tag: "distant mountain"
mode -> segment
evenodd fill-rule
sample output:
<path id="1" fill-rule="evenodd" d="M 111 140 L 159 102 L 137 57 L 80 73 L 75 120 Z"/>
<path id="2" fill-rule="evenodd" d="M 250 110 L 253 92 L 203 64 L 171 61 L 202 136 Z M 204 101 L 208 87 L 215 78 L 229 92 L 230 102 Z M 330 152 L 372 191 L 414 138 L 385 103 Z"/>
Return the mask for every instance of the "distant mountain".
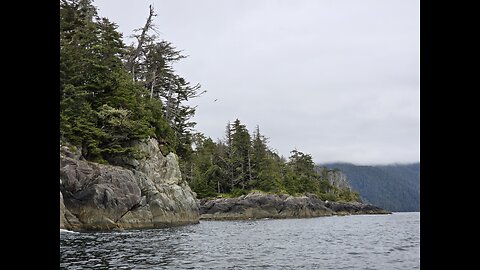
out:
<path id="1" fill-rule="evenodd" d="M 363 166 L 346 163 L 331 163 L 318 165 L 318 167 L 325 167 L 329 169 L 340 169 L 347 177 L 348 181 L 354 190 L 358 191 L 363 200 L 377 206 L 393 212 L 399 212 L 420 211 L 420 163 L 406 164 Z"/>

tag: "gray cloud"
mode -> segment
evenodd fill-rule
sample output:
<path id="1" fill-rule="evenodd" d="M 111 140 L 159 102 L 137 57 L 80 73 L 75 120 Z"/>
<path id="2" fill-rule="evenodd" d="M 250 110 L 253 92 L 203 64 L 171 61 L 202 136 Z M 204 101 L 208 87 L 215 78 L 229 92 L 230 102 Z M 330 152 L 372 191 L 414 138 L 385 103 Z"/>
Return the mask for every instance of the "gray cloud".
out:
<path id="1" fill-rule="evenodd" d="M 270 138 L 270 146 L 286 157 L 293 148 L 311 154 L 316 162 L 344 161 L 362 164 L 382 164 L 396 162 L 413 162 L 419 159 L 419 0 L 371 0 L 275 1 L 261 0 L 223 1 L 219 0 L 193 1 L 96 0 L 94 4 L 100 8 L 100 14 L 119 24 L 119 30 L 127 35 L 144 24 L 151 2 L 159 15 L 155 21 L 163 38 L 171 42 L 189 56 L 176 65 L 177 71 L 193 83 L 200 82 L 207 93 L 191 102 L 198 107 L 195 119 L 198 130 L 215 139 L 222 137 L 226 123 L 239 118 L 251 131 L 258 124 L 265 135 Z"/>

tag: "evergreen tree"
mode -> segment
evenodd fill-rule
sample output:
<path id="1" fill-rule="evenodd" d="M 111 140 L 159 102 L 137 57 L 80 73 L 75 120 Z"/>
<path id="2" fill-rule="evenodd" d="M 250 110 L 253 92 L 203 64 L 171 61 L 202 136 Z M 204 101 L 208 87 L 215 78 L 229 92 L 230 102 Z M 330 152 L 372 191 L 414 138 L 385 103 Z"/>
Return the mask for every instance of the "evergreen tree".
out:
<path id="1" fill-rule="evenodd" d="M 134 77 L 134 80 L 138 82 L 149 91 L 148 96 L 152 99 L 156 98 L 160 100 L 164 106 L 162 107 L 163 117 L 173 129 L 176 139 L 172 146 L 175 151 L 181 159 L 181 167 L 187 172 L 191 171 L 192 137 L 195 132 L 193 128 L 197 124 L 190 120 L 195 114 L 195 108 L 187 103 L 190 99 L 197 97 L 207 91 L 199 92 L 201 86 L 198 84 L 192 86 L 187 80 L 174 72 L 173 64 L 186 57 L 169 42 L 164 40 L 159 41 L 155 24 L 153 23 L 153 19 L 156 15 L 150 5 L 150 12 L 144 27 L 136 30 L 142 33 L 134 36 L 137 40 L 137 44 L 129 46 L 126 58 L 126 67 Z"/>
<path id="2" fill-rule="evenodd" d="M 119 156 L 133 156 L 138 152 L 130 146 L 131 142 L 153 136 L 160 140 L 173 140 L 171 130 L 162 115 L 162 107 L 160 102 L 154 102 L 145 98 L 147 92 L 145 88 L 133 82 L 132 78 L 125 69 L 122 60 L 126 53 L 121 34 L 116 31 L 117 26 L 105 18 L 100 18 L 90 0 L 62 0 L 60 4 L 60 125 L 61 139 L 68 142 L 81 149 L 84 158 L 99 162 L 114 162 Z"/>
<path id="3" fill-rule="evenodd" d="M 197 193 L 198 197 L 202 198 L 215 195 L 220 189 L 221 182 L 223 182 L 225 178 L 225 174 L 221 167 L 217 164 L 218 148 L 216 144 L 209 138 L 208 139 L 202 138 L 197 138 L 196 144 L 197 144 L 196 150 L 193 159 L 194 161 L 192 187 Z"/>
<path id="4" fill-rule="evenodd" d="M 245 125 L 237 119 L 232 123 L 227 124 L 224 140 L 216 143 L 212 140 L 201 135 L 196 136 L 195 141 L 196 147 L 193 156 L 193 178 L 190 185 L 200 198 L 211 197 L 219 193 L 229 193 L 229 196 L 238 196 L 246 193 L 250 190 L 257 189 L 267 192 L 280 193 L 288 193 L 294 195 L 309 193 L 315 194 L 324 200 L 331 200 L 356 201 L 359 197 L 358 193 L 347 189 L 340 189 L 331 185 L 327 178 L 327 174 L 317 171 L 311 155 L 296 150 L 292 151 L 288 161 L 274 152 L 269 148 L 267 138 L 261 134 L 258 125 L 253 133 L 253 139 Z"/>
<path id="5" fill-rule="evenodd" d="M 300 152 L 295 149 L 291 151 L 291 155 L 289 159 L 287 170 L 285 177 L 285 186 L 288 192 L 292 194 L 308 192 L 313 193 L 317 193 L 320 191 L 318 182 L 320 179 L 319 175 L 313 170 L 315 165 L 312 159 L 311 155 Z"/>
<path id="6" fill-rule="evenodd" d="M 248 182 L 252 180 L 251 167 L 251 138 L 249 133 L 245 125 L 241 124 L 240 120 L 236 119 L 232 125 L 232 140 L 231 144 L 232 150 L 232 161 L 234 169 L 234 188 L 237 184 L 240 189 L 245 189 Z"/>
<path id="7" fill-rule="evenodd" d="M 267 138 L 264 137 L 260 132 L 259 126 L 257 125 L 255 130 L 253 134 L 252 147 L 252 169 L 253 179 L 252 179 L 256 184 L 258 181 L 258 176 L 260 173 L 262 169 L 261 163 L 266 159 L 267 159 Z"/>
<path id="8" fill-rule="evenodd" d="M 228 121 L 225 131 L 225 144 L 220 143 L 219 145 L 220 155 L 222 162 L 223 167 L 227 173 L 229 182 L 229 186 L 228 190 L 230 191 L 234 189 L 235 183 L 235 165 L 233 161 L 234 159 L 234 149 L 232 144 L 233 140 L 231 123 Z"/>
<path id="9" fill-rule="evenodd" d="M 282 188 L 281 162 L 278 156 L 269 149 L 267 144 L 269 140 L 261 134 L 258 124 L 253 134 L 252 149 L 252 179 L 250 183 L 250 186 L 266 192 L 270 191 L 279 192 Z"/>

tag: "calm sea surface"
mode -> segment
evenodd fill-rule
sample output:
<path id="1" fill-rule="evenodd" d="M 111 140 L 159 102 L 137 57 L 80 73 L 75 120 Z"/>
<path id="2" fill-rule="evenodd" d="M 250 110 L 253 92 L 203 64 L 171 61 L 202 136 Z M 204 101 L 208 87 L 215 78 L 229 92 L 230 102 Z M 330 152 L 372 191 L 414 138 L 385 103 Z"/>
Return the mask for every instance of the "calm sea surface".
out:
<path id="1" fill-rule="evenodd" d="M 391 215 L 369 215 L 324 217 L 304 219 L 234 221 L 201 221 L 200 224 L 165 229 L 145 230 L 132 230 L 120 232 L 96 233 L 76 233 L 60 230 L 60 269 L 67 269 L 383 269 L 420 269 L 420 212 L 411 213 L 395 213 Z"/>

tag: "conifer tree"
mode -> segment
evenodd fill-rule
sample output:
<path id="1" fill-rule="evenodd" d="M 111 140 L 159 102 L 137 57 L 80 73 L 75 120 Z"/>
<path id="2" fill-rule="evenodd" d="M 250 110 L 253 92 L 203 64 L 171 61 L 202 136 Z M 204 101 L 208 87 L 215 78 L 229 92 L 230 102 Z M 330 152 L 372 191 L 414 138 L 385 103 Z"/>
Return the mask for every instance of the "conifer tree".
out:
<path id="1" fill-rule="evenodd" d="M 251 140 L 250 135 L 245 125 L 241 124 L 240 120 L 236 119 L 232 125 L 232 141 L 231 145 L 232 149 L 232 161 L 234 168 L 234 186 L 239 185 L 238 187 L 242 189 L 246 189 L 247 182 L 251 180 Z"/>
<path id="2" fill-rule="evenodd" d="M 80 148 L 84 158 L 99 162 L 113 162 L 122 156 L 133 156 L 138 152 L 130 146 L 131 142 L 153 136 L 160 140 L 172 140 L 171 129 L 161 114 L 162 108 L 161 103 L 145 99 L 146 89 L 134 82 L 122 63 L 122 59 L 126 53 L 121 34 L 116 30 L 117 26 L 105 18 L 100 18 L 90 0 L 61 0 L 60 5 L 60 128 L 61 139 Z"/>
<path id="3" fill-rule="evenodd" d="M 197 97 L 207 91 L 200 92 L 200 84 L 191 85 L 186 79 L 176 73 L 173 67 L 173 64 L 186 57 L 169 42 L 164 40 L 159 40 L 157 27 L 152 20 L 156 15 L 151 5 L 149 8 L 149 15 L 143 28 L 134 30 L 140 34 L 133 35 L 137 40 L 136 44 L 132 44 L 127 48 L 128 52 L 125 61 L 126 68 L 130 71 L 135 81 L 139 83 L 147 89 L 149 93 L 147 94 L 150 99 L 159 99 L 163 105 L 162 108 L 163 117 L 173 129 L 176 139 L 172 146 L 181 159 L 181 167 L 187 172 L 191 170 L 192 138 L 195 132 L 193 127 L 197 124 L 191 120 L 195 113 L 195 108 L 187 103 L 190 99 Z"/>

